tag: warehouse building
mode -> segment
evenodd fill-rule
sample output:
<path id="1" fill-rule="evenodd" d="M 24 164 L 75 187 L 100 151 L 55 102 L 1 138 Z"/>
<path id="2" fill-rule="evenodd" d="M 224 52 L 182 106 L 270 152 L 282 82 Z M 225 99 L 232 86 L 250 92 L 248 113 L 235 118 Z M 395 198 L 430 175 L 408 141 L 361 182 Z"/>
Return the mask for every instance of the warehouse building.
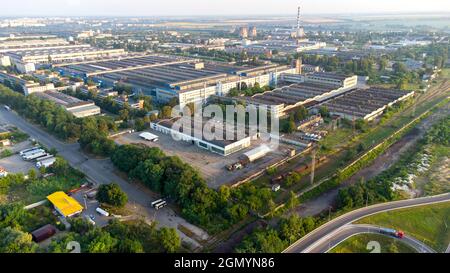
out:
<path id="1" fill-rule="evenodd" d="M 235 140 L 225 140 L 227 129 L 225 125 L 223 125 L 222 136 L 218 135 L 218 130 L 214 130 L 215 135 L 213 140 L 209 140 L 203 137 L 203 130 L 208 120 L 203 120 L 199 125 L 192 121 L 191 132 L 184 132 L 182 128 L 178 130 L 174 129 L 174 123 L 180 119 L 175 118 L 171 120 L 167 120 L 151 123 L 151 129 L 162 133 L 171 135 L 182 141 L 188 142 L 198 146 L 198 147 L 223 156 L 227 156 L 246 148 L 250 147 L 252 138 L 256 140 L 257 136 L 247 136 L 239 140 L 235 132 L 231 133 L 235 135 Z M 219 124 L 215 122 L 215 126 L 219 126 Z"/>
<path id="2" fill-rule="evenodd" d="M 184 59 L 168 56 L 153 55 L 147 56 L 87 63 L 56 67 L 61 74 L 66 75 L 89 77 L 105 87 L 111 87 L 118 84 L 126 84 L 132 86 L 135 93 L 148 95 L 160 102 L 166 102 L 173 98 L 177 98 L 181 106 L 195 102 L 207 102 L 212 95 L 224 96 L 233 88 L 237 88 L 241 86 L 254 86 L 257 82 L 260 86 L 273 85 L 280 79 L 282 73 L 296 73 L 296 67 L 272 64 L 260 66 L 237 66 L 215 62 L 204 62 L 194 59 Z"/>
<path id="3" fill-rule="evenodd" d="M 414 91 L 408 92 L 406 91 L 374 88 L 368 89 L 357 89 L 335 98 L 317 106 L 316 110 L 323 106 L 327 107 L 331 114 L 340 116 L 349 119 L 363 119 L 369 121 L 374 119 L 382 114 L 386 108 L 411 97 L 414 95 Z"/>
<path id="4" fill-rule="evenodd" d="M 356 86 L 344 87 L 340 87 L 333 85 L 327 85 L 308 82 L 302 82 L 304 83 L 293 84 L 262 93 L 246 98 L 234 98 L 235 101 L 239 101 L 249 105 L 254 105 L 258 107 L 263 106 L 267 107 L 276 117 L 283 117 L 289 114 L 290 111 L 293 111 L 300 106 L 309 107 L 313 105 L 324 101 L 347 92 Z"/>
<path id="5" fill-rule="evenodd" d="M 334 73 L 320 72 L 313 72 L 315 73 L 307 74 L 304 81 L 308 82 L 329 85 L 333 85 L 346 88 L 351 87 L 356 85 L 358 81 L 358 77 L 356 75 L 352 76 L 347 76 Z"/>
<path id="6" fill-rule="evenodd" d="M 48 48 L 25 50 L 5 53 L 10 57 L 12 64 L 16 65 L 19 71 L 23 73 L 28 73 L 36 70 L 32 66 L 39 67 L 43 65 L 50 64 L 61 63 L 71 61 L 83 61 L 89 59 L 105 58 L 121 56 L 126 54 L 123 49 L 100 49 L 92 47 L 89 45 L 74 45 L 72 46 L 64 46 Z"/>
<path id="7" fill-rule="evenodd" d="M 50 39 L 32 39 L 10 40 L 6 40 L 0 41 L 0 53 L 9 52 L 28 50 L 45 48 L 52 47 L 66 46 L 69 45 L 69 42 L 63 39 L 59 38 L 52 38 Z"/>
<path id="8" fill-rule="evenodd" d="M 53 91 L 47 91 L 45 92 L 36 93 L 35 95 L 39 97 L 53 102 L 65 108 L 68 112 L 72 113 L 75 117 L 80 118 L 101 114 L 101 109 L 97 106 L 96 106 L 94 102 L 88 101 L 83 101 L 76 98 L 59 92 Z"/>

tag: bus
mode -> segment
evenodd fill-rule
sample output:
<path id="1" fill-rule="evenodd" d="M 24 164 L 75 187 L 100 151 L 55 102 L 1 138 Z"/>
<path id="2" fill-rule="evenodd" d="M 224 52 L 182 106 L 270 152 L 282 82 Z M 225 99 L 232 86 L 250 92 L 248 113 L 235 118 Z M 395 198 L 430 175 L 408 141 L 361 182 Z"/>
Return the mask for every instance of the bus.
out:
<path id="1" fill-rule="evenodd" d="M 155 204 L 154 208 L 157 210 L 164 208 L 166 205 L 167 207 L 167 203 L 166 201 L 162 201 L 162 202 Z"/>
<path id="2" fill-rule="evenodd" d="M 27 161 L 33 160 L 39 157 L 41 157 L 45 155 L 47 153 L 43 150 L 37 150 L 37 152 L 35 152 L 23 155 L 22 158 Z"/>
<path id="3" fill-rule="evenodd" d="M 96 212 L 104 216 L 108 217 L 110 214 L 106 211 L 102 209 L 99 207 L 96 209 Z"/>
<path id="4" fill-rule="evenodd" d="M 21 156 L 25 154 L 36 150 L 41 149 L 38 145 L 37 147 L 31 148 L 24 150 L 20 151 L 20 153 L 19 153 Z"/>
<path id="5" fill-rule="evenodd" d="M 151 207 L 155 207 L 155 205 L 165 200 L 161 199 L 158 199 L 160 200 L 157 200 L 153 202 L 151 202 Z"/>

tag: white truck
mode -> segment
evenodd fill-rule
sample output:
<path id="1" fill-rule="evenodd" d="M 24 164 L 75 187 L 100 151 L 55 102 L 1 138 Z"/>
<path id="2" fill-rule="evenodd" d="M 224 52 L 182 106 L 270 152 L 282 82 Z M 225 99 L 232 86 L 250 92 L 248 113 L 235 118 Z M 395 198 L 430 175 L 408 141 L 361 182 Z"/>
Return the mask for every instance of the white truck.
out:
<path id="1" fill-rule="evenodd" d="M 104 216 L 108 217 L 110 214 L 106 211 L 102 209 L 99 207 L 96 209 L 96 212 Z"/>
<path id="2" fill-rule="evenodd" d="M 33 160 L 35 159 L 43 156 L 47 154 L 46 153 L 44 150 L 36 150 L 38 151 L 29 154 L 25 154 L 22 158 L 27 161 Z"/>
<path id="3" fill-rule="evenodd" d="M 36 167 L 39 168 L 43 167 L 47 168 L 51 166 L 55 163 L 56 159 L 57 158 L 51 157 L 53 158 L 50 158 L 40 161 L 36 163 Z"/>

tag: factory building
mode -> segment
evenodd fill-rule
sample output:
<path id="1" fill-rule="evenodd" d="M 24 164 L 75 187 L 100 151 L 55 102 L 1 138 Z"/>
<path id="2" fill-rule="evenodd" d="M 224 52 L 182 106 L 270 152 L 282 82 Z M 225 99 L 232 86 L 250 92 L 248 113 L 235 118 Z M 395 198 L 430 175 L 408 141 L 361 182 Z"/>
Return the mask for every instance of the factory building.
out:
<path id="1" fill-rule="evenodd" d="M 203 120 L 198 126 L 193 120 L 192 123 L 191 132 L 184 132 L 181 127 L 179 130 L 174 129 L 174 123 L 179 119 L 173 119 L 171 120 L 165 120 L 158 122 L 151 123 L 150 127 L 154 130 L 165 134 L 169 134 L 178 138 L 179 140 L 191 143 L 202 149 L 224 156 L 230 155 L 251 146 L 251 140 L 257 138 L 257 136 L 247 136 L 241 139 L 235 138 L 235 140 L 225 140 L 226 132 L 226 127 L 222 122 L 223 130 L 223 136 L 216 135 L 213 140 L 206 139 L 203 135 L 203 129 L 207 121 L 208 120 Z M 215 134 L 220 130 L 215 129 Z M 215 122 L 215 126 L 219 126 L 219 124 Z M 236 135 L 236 132 L 231 132 L 235 135 Z"/>
<path id="2" fill-rule="evenodd" d="M 348 76 L 336 74 L 335 73 L 319 72 L 313 72 L 315 73 L 307 74 L 304 81 L 314 83 L 321 84 L 338 86 L 346 88 L 351 87 L 356 85 L 358 81 L 358 77 L 356 75 L 348 77 Z"/>
<path id="3" fill-rule="evenodd" d="M 7 81 L 12 84 L 19 84 L 22 88 L 23 91 L 25 95 L 29 95 L 33 93 L 40 92 L 44 92 L 50 90 L 54 90 L 55 88 L 53 83 L 49 83 L 44 85 L 31 81 L 27 81 L 15 75 L 0 71 L 0 83 L 4 84 L 6 80 Z"/>
<path id="4" fill-rule="evenodd" d="M 248 105 L 263 106 L 267 106 L 272 113 L 277 117 L 283 117 L 287 115 L 292 111 L 301 106 L 309 107 L 310 106 L 316 104 L 334 97 L 349 91 L 351 88 L 338 87 L 331 85 L 321 85 L 314 83 L 305 82 L 303 83 L 294 84 L 255 95 L 248 98 L 235 98 L 234 100 L 246 103 Z"/>
<path id="5" fill-rule="evenodd" d="M 367 89 L 357 89 L 335 98 L 317 106 L 316 110 L 323 106 L 327 107 L 331 114 L 340 116 L 349 119 L 363 119 L 369 121 L 374 119 L 382 114 L 386 108 L 411 97 L 415 94 L 413 91 L 409 92 L 405 91 L 397 90 L 374 88 Z"/>
<path id="6" fill-rule="evenodd" d="M 35 95 L 39 97 L 53 102 L 65 108 L 68 112 L 72 113 L 75 117 L 80 118 L 96 115 L 101 113 L 100 107 L 96 106 L 94 102 L 87 101 L 83 101 L 76 98 L 59 92 L 53 91 L 47 91 L 45 92 L 36 93 Z"/>
<path id="7" fill-rule="evenodd" d="M 181 106 L 195 102 L 205 103 L 212 95 L 226 96 L 232 88 L 239 88 L 244 85 L 253 87 L 257 82 L 260 86 L 275 85 L 283 73 L 288 74 L 293 74 L 297 71 L 295 67 L 282 65 L 272 64 L 260 66 L 237 66 L 216 62 L 203 62 L 193 59 L 183 59 L 170 56 L 151 55 L 145 56 L 104 61 L 83 63 L 72 65 L 63 65 L 57 66 L 57 70 L 63 75 L 81 76 L 85 78 L 89 77 L 105 87 L 111 87 L 117 84 L 123 84 L 130 85 L 135 93 L 152 96 L 156 101 L 165 102 L 177 97 Z"/>
<path id="8" fill-rule="evenodd" d="M 47 64 L 52 64 L 73 61 L 83 61 L 88 59 L 107 58 L 122 56 L 126 54 L 123 49 L 100 49 L 92 47 L 89 45 L 74 45 L 76 46 L 65 47 L 67 46 L 50 48 L 25 50 L 12 52 L 7 52 L 6 55 L 10 57 L 12 64 L 16 65 L 19 71 L 23 73 L 27 73 L 35 71 L 35 67 Z"/>
<path id="9" fill-rule="evenodd" d="M 39 49 L 51 47 L 66 46 L 70 43 L 63 39 L 59 38 L 52 38 L 50 39 L 34 39 L 12 40 L 6 40 L 0 41 L 0 53 L 8 52 L 21 51 L 26 50 Z"/>

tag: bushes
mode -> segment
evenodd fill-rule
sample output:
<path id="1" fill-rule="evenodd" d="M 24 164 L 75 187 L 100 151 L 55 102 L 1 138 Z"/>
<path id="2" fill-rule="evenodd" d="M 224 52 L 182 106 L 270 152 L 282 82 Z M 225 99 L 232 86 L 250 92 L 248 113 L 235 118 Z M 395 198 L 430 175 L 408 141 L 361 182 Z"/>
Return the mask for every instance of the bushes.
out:
<path id="1" fill-rule="evenodd" d="M 262 229 L 258 229 L 251 234 L 245 237 L 235 251 L 239 253 L 280 253 L 290 245 L 314 229 L 317 225 L 315 219 L 310 217 L 306 218 L 301 218 L 297 215 L 293 215 L 288 218 L 283 218 L 279 223 L 275 229 L 270 227 Z"/>
<path id="2" fill-rule="evenodd" d="M 125 192 L 122 191 L 118 184 L 112 183 L 113 184 L 105 185 L 101 185 L 98 190 L 97 195 L 96 197 L 99 202 L 108 204 L 117 207 L 124 207 L 128 201 L 128 197 Z"/>

